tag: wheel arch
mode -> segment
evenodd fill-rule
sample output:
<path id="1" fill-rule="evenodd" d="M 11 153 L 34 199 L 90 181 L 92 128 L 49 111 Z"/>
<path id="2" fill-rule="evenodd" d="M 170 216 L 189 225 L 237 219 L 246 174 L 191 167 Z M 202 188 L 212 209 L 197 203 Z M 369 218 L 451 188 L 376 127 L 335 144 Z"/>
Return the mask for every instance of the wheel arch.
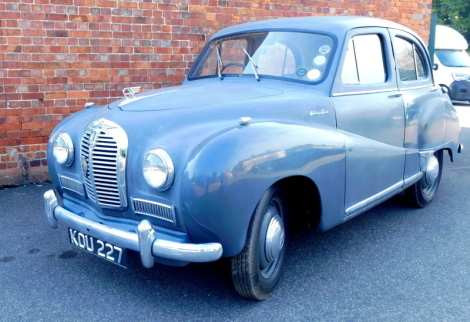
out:
<path id="1" fill-rule="evenodd" d="M 280 180 L 274 184 L 283 189 L 286 195 L 287 201 L 288 219 L 292 228 L 313 228 L 317 227 L 321 219 L 321 199 L 318 187 L 312 179 L 304 176 L 291 176 Z"/>

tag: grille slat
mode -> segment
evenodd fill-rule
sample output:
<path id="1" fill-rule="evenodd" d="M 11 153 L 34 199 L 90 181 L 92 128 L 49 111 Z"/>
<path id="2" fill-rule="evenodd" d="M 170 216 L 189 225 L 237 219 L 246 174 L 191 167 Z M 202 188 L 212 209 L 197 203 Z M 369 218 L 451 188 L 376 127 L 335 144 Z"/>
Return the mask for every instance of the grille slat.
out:
<path id="1" fill-rule="evenodd" d="M 104 178 L 99 176 L 95 176 L 95 184 L 97 185 L 104 184 L 115 185 L 115 181 L 117 181 L 112 179 L 113 178 Z"/>
<path id="2" fill-rule="evenodd" d="M 115 177 L 115 172 L 107 170 L 102 170 L 102 169 L 100 170 L 95 170 L 95 173 L 99 172 L 101 174 L 105 176 L 110 176 Z"/>
<path id="3" fill-rule="evenodd" d="M 110 162 L 111 160 L 106 161 L 102 161 L 101 158 L 97 157 L 98 158 L 93 158 L 94 164 L 98 166 L 102 165 L 106 167 L 115 167 L 115 163 L 114 162 Z"/>
<path id="4" fill-rule="evenodd" d="M 97 158 L 101 157 L 106 158 L 115 158 L 117 149 L 114 149 L 114 151 L 110 150 L 109 151 L 105 151 L 98 149 L 94 149 L 94 156 L 92 157 Z"/>
<path id="5" fill-rule="evenodd" d="M 119 203 L 120 199 L 121 198 L 110 195 L 100 194 L 100 198 L 99 196 L 98 200 L 103 200 L 103 201 L 105 200 L 111 202 L 115 202 Z"/>
<path id="6" fill-rule="evenodd" d="M 81 146 L 81 159 L 86 192 L 89 198 L 100 205 L 111 207 L 127 207 L 127 202 L 125 187 L 125 165 L 128 142 L 126 133 L 119 126 L 112 122 L 104 119 L 100 119 L 89 124 L 82 135 Z"/>
<path id="7" fill-rule="evenodd" d="M 99 190 L 105 191 L 109 191 L 115 193 L 119 192 L 118 191 L 118 189 L 113 187 L 107 187 L 103 186 L 99 188 L 101 189 Z"/>

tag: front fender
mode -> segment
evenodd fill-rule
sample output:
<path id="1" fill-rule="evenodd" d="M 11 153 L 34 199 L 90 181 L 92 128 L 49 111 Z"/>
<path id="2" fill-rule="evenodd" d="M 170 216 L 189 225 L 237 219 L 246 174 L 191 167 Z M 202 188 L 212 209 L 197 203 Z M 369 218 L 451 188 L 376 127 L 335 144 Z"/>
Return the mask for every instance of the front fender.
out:
<path id="1" fill-rule="evenodd" d="M 323 198 L 327 199 L 324 207 L 330 212 L 333 204 L 340 209 L 344 203 L 344 165 L 344 139 L 335 129 L 324 127 L 310 127 L 293 124 L 285 124 L 270 122 L 262 122 L 230 129 L 201 143 L 192 153 L 186 166 L 182 177 L 180 207 L 190 238 L 196 242 L 213 241 L 223 244 L 224 256 L 233 256 L 240 252 L 244 245 L 247 231 L 254 210 L 263 193 L 272 185 L 284 178 L 292 176 L 305 176 L 313 180 L 319 187 L 323 207 Z M 334 196 L 327 196 L 329 192 Z M 341 214 L 341 210 L 335 212 Z"/>

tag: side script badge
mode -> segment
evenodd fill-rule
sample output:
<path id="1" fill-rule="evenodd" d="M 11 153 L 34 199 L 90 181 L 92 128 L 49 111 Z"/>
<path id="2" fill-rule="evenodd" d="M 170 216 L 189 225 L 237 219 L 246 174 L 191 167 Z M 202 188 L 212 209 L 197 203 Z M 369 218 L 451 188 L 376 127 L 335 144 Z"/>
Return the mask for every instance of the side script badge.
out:
<path id="1" fill-rule="evenodd" d="M 330 112 L 327 110 L 322 109 L 319 111 L 316 110 L 310 111 L 309 115 L 311 116 L 315 116 L 327 114 Z"/>

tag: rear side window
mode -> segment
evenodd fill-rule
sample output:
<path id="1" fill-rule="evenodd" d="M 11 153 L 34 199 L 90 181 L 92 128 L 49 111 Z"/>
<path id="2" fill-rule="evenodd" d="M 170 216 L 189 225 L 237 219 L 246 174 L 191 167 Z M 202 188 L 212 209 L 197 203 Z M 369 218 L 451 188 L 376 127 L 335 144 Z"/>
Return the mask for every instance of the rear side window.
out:
<path id="1" fill-rule="evenodd" d="M 358 84 L 375 84 L 384 83 L 386 80 L 386 71 L 384 61 L 383 48 L 381 38 L 375 34 L 369 35 L 361 35 L 353 37 L 349 42 L 342 72 L 342 82 L 347 85 Z"/>
<path id="2" fill-rule="evenodd" d="M 394 44 L 395 44 L 395 52 L 400 79 L 402 81 L 411 81 L 425 79 L 427 75 L 424 65 L 422 56 L 413 43 L 401 38 L 396 37 Z"/>

